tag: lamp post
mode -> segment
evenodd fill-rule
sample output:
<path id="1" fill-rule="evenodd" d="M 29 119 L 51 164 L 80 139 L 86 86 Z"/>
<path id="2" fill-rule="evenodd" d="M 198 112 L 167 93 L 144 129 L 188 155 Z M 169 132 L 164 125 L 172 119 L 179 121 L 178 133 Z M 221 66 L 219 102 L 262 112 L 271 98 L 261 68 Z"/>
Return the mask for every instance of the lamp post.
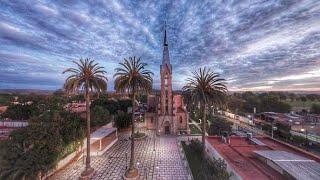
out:
<path id="1" fill-rule="evenodd" d="M 129 161 L 127 160 L 128 158 L 127 153 L 128 155 L 127 151 L 125 155 L 126 159 L 126 171 L 128 167 L 127 168 L 128 164 L 127 162 Z"/>
<path id="2" fill-rule="evenodd" d="M 252 121 L 254 125 L 254 120 L 256 112 L 256 107 L 254 107 L 253 110 Z"/>
<path id="3" fill-rule="evenodd" d="M 212 115 L 214 115 L 214 107 L 215 106 L 211 105 Z"/>
<path id="4" fill-rule="evenodd" d="M 307 133 L 306 129 L 302 128 L 300 129 L 301 133 L 305 133 L 305 143 L 307 149 Z"/>
<path id="5" fill-rule="evenodd" d="M 277 130 L 277 127 L 274 126 L 273 121 L 271 125 L 271 131 L 272 129 L 271 134 L 272 140 L 274 137 L 274 130 Z"/>
<path id="6" fill-rule="evenodd" d="M 153 137 L 154 141 L 154 144 L 153 151 L 155 151 L 155 144 L 156 134 L 155 136 L 156 132 L 154 132 L 154 139 Z"/>

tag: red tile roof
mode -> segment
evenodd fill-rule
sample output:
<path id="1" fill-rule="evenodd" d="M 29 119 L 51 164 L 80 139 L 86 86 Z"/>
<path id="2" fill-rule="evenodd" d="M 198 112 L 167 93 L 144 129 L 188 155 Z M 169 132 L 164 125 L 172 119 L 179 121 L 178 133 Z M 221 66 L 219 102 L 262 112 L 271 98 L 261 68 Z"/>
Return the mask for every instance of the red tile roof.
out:
<path id="1" fill-rule="evenodd" d="M 254 137 L 264 145 L 257 145 L 253 144 L 248 140 L 244 137 L 234 136 L 230 137 L 230 144 L 226 144 L 221 142 L 220 137 L 213 136 L 215 137 L 207 137 L 207 141 L 211 144 L 236 172 L 245 179 L 283 179 L 283 177 L 280 173 L 275 170 L 271 168 L 266 164 L 257 158 L 255 151 L 262 150 L 281 150 L 299 155 L 319 162 L 320 159 L 315 156 L 311 156 L 308 154 L 298 149 L 293 148 L 287 145 L 267 137 Z"/>

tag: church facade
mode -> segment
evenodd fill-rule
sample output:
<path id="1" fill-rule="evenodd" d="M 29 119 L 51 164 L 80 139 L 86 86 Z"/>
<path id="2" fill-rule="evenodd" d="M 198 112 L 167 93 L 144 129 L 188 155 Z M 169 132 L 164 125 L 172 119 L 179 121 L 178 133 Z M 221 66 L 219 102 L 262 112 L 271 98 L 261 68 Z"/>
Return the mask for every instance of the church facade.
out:
<path id="1" fill-rule="evenodd" d="M 157 131 L 157 134 L 171 134 L 188 133 L 190 132 L 188 124 L 188 120 L 189 116 L 183 101 L 183 96 L 178 94 L 174 94 L 172 90 L 172 77 L 173 75 L 172 70 L 172 66 L 170 63 L 169 50 L 167 38 L 166 28 L 164 33 L 163 56 L 162 63 L 160 67 L 161 87 L 160 94 L 152 94 L 148 95 L 148 108 L 145 117 L 147 129 L 153 129 Z"/>

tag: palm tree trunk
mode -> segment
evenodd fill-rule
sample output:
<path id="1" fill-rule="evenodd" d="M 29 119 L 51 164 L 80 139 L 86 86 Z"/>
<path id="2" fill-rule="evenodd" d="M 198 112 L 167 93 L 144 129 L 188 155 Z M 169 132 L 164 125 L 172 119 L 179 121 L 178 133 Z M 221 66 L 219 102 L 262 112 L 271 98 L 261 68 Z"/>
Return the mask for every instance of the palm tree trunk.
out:
<path id="1" fill-rule="evenodd" d="M 133 135 L 135 131 L 134 124 L 135 124 L 134 120 L 135 116 L 134 117 L 135 103 L 135 93 L 133 89 L 132 98 L 132 125 L 131 129 L 132 127 L 131 134 L 131 154 L 130 161 L 129 170 L 134 170 L 135 168 L 134 159 L 135 161 L 134 152 L 134 140 Z"/>
<path id="2" fill-rule="evenodd" d="M 205 153 L 205 141 L 206 127 L 206 109 L 207 105 L 205 102 L 203 110 L 203 115 L 202 130 L 202 147 L 203 145 L 202 150 L 204 156 Z"/>
<path id="3" fill-rule="evenodd" d="M 90 96 L 88 87 L 86 87 L 85 92 L 86 90 L 85 94 L 86 108 L 87 130 L 86 132 L 87 140 L 87 148 L 86 165 L 86 170 L 87 170 L 91 169 L 90 162 Z"/>

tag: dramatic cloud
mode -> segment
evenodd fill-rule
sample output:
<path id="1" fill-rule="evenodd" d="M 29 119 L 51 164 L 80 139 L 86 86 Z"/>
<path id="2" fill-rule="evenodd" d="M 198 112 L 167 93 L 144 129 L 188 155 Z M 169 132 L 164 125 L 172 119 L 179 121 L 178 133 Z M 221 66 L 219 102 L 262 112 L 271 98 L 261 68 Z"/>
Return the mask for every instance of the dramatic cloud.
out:
<path id="1" fill-rule="evenodd" d="M 155 73 L 155 80 L 154 87 L 159 89 L 159 67 L 162 59 L 163 27 L 166 20 L 169 40 L 170 55 L 173 66 L 175 89 L 181 88 L 192 71 L 205 66 L 213 69 L 227 79 L 229 90 L 320 90 L 320 0 L 305 0 L 295 1 L 273 0 L 268 1 L 262 0 L 252 1 L 246 0 L 220 1 L 178 0 L 172 1 L 166 0 L 133 1 L 129 0 L 117 1 L 62 1 L 22 1 L 2 0 L 0 6 L 0 88 L 29 88 L 52 89 L 61 88 L 65 77 L 61 73 L 64 69 L 73 65 L 72 61 L 81 58 L 89 57 L 95 59 L 105 67 L 108 73 L 109 83 L 109 89 L 113 90 L 113 79 L 114 69 L 124 58 L 135 55 L 141 57 Z"/>

